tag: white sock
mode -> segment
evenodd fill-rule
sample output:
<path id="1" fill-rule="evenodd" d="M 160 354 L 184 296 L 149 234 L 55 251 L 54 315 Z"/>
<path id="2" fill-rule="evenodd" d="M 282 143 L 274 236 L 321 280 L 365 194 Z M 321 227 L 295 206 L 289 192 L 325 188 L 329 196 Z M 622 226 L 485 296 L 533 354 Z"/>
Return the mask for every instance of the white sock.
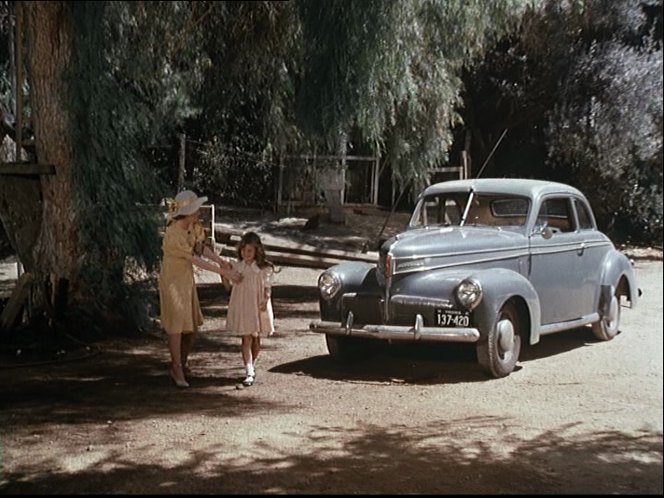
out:
<path id="1" fill-rule="evenodd" d="M 246 369 L 246 372 L 247 376 L 252 376 L 252 378 L 255 374 L 255 370 L 254 367 L 252 363 L 249 363 L 245 365 Z"/>

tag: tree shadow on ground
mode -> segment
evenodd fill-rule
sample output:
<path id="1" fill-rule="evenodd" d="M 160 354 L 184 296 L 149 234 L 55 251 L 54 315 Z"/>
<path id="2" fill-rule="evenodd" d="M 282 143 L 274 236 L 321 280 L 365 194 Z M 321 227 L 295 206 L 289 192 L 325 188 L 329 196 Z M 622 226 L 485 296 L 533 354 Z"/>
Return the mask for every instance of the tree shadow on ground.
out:
<path id="1" fill-rule="evenodd" d="M 236 385 L 241 378 L 242 371 L 234 364 L 230 366 L 218 360 L 221 353 L 239 354 L 239 346 L 201 337 L 195 347 L 197 351 L 192 372 L 188 379 L 192 388 L 180 389 L 175 387 L 168 373 L 169 360 L 165 341 L 135 341 L 133 346 L 114 349 L 110 347 L 86 361 L 71 363 L 55 363 L 43 368 L 0 370 L 0 396 L 4 410 L 19 418 L 25 417 L 35 423 L 75 424 L 93 422 L 132 420 L 158 416 L 169 417 L 176 414 L 200 413 L 240 415 L 249 408 L 255 411 L 278 412 L 284 408 L 252 399 L 239 401 L 227 392 L 228 388 Z"/>
<path id="2" fill-rule="evenodd" d="M 34 462 L 5 473 L 0 491 L 7 494 L 93 493 L 278 494 L 571 494 L 662 494 L 662 432 L 627 434 L 616 430 L 587 433 L 572 425 L 563 425 L 529 438 L 516 438 L 505 431 L 511 419 L 495 417 L 467 417 L 417 426 L 393 425 L 387 428 L 367 423 L 352 427 L 330 426 L 313 426 L 308 434 L 285 434 L 299 439 L 302 450 L 284 449 L 259 442 L 246 443 L 251 465 L 226 457 L 224 444 L 218 443 L 197 446 L 183 463 L 162 465 L 131 456 L 150 449 L 141 446 L 129 454 L 121 444 L 109 445 L 96 461 L 83 470 L 66 471 L 56 459 Z M 471 437 L 475 431 L 485 434 L 493 432 L 496 440 L 505 443 L 497 445 Z"/>

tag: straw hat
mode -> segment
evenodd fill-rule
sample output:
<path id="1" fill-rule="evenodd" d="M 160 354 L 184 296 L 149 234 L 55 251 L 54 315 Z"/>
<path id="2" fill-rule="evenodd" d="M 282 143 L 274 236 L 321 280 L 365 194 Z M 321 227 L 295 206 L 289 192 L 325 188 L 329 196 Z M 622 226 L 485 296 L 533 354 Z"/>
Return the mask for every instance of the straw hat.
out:
<path id="1" fill-rule="evenodd" d="M 170 207 L 169 214 L 170 218 L 173 219 L 179 216 L 186 216 L 194 213 L 209 199 L 205 196 L 199 197 L 192 191 L 186 190 L 177 194 L 173 202 Z"/>

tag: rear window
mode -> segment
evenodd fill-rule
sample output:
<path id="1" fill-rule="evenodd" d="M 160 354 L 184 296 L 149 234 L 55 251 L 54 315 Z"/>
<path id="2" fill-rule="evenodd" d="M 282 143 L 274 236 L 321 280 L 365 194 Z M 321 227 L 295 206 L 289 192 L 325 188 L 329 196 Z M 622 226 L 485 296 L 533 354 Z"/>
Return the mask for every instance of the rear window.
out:
<path id="1" fill-rule="evenodd" d="M 528 212 L 528 208 L 529 204 L 527 199 L 519 198 L 512 198 L 508 199 L 496 199 L 491 204 L 491 208 L 492 212 L 495 217 L 510 217 L 521 216 L 525 218 Z"/>

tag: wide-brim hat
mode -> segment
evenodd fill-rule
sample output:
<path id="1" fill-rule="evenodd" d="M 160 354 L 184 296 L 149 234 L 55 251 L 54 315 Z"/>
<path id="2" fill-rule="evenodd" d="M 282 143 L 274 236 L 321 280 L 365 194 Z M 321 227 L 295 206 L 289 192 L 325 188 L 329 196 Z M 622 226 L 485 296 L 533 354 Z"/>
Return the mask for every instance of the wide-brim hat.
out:
<path id="1" fill-rule="evenodd" d="M 190 215 L 199 210 L 202 205 L 209 199 L 205 196 L 199 197 L 192 191 L 186 190 L 177 194 L 171 207 L 170 214 L 169 212 L 171 218 Z"/>

